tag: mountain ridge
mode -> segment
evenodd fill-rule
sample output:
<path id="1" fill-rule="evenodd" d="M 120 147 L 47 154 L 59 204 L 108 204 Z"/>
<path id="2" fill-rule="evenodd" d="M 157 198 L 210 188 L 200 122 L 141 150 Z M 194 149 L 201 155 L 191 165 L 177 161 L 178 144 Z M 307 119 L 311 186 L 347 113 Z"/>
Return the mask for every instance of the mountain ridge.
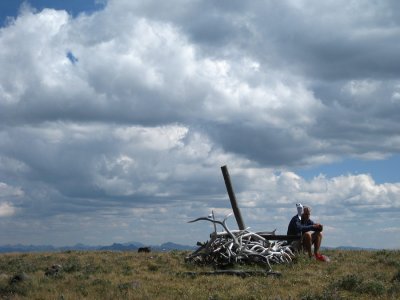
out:
<path id="1" fill-rule="evenodd" d="M 195 246 L 183 245 L 171 242 L 167 242 L 160 245 L 146 245 L 140 242 L 130 242 L 126 243 L 114 243 L 110 245 L 104 245 L 92 246 L 79 243 L 72 246 L 64 246 L 40 245 L 27 245 L 19 244 L 11 245 L 9 244 L 0 246 L 0 253 L 20 253 L 43 252 L 51 252 L 74 251 L 94 251 L 98 250 L 103 251 L 133 251 L 137 250 L 141 247 L 150 247 L 152 251 L 161 252 L 176 250 L 194 250 L 198 248 Z"/>

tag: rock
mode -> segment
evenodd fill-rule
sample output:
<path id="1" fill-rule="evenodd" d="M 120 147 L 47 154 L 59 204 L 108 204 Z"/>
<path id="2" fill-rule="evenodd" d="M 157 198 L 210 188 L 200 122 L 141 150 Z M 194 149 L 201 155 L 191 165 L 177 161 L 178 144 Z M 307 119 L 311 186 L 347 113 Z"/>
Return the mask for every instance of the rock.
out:
<path id="1" fill-rule="evenodd" d="M 47 276 L 56 276 L 60 275 L 60 274 L 62 271 L 62 266 L 57 264 L 56 264 L 46 269 L 45 274 Z"/>
<path id="2" fill-rule="evenodd" d="M 22 272 L 22 273 L 17 274 L 13 276 L 10 280 L 10 284 L 14 284 L 25 281 L 29 279 L 29 277 L 26 273 Z"/>

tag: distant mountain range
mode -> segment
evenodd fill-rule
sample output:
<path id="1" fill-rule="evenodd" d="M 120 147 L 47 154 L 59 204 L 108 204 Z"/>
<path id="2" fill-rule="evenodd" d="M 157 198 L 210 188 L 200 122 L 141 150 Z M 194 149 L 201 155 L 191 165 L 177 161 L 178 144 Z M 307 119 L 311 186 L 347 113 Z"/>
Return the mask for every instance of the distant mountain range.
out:
<path id="1" fill-rule="evenodd" d="M 0 246 L 0 253 L 15 253 L 44 252 L 51 252 L 74 251 L 93 251 L 97 250 L 102 251 L 137 251 L 141 247 L 150 247 L 151 251 L 158 252 L 166 252 L 174 250 L 188 250 L 192 251 L 198 248 L 198 246 L 191 246 L 178 244 L 171 242 L 164 243 L 160 245 L 146 245 L 140 242 L 130 242 L 126 243 L 113 243 L 112 245 L 104 246 L 92 246 L 81 244 L 80 243 L 73 246 L 67 246 L 57 247 L 50 245 L 24 245 L 20 244 L 14 245 L 6 245 Z M 347 246 L 340 246 L 338 247 L 322 247 L 322 249 L 352 250 L 368 250 L 371 251 L 379 249 Z"/>
<path id="2" fill-rule="evenodd" d="M 107 251 L 137 251 L 141 247 L 150 247 L 152 251 L 157 252 L 166 252 L 174 250 L 193 250 L 197 249 L 197 246 L 182 245 L 170 242 L 164 243 L 160 245 L 146 245 L 142 243 L 138 242 L 131 242 L 127 243 L 115 243 L 111 245 L 107 246 L 92 246 L 81 244 L 77 244 L 73 246 L 67 246 L 57 247 L 50 245 L 24 245 L 20 244 L 14 245 L 6 245 L 0 246 L 0 253 L 12 253 L 45 252 L 80 251 L 92 251 L 96 250 Z"/>
<path id="3" fill-rule="evenodd" d="M 358 250 L 371 251 L 380 250 L 382 249 L 374 248 L 357 247 L 353 246 L 339 246 L 337 247 L 321 247 L 321 249 L 338 250 Z"/>

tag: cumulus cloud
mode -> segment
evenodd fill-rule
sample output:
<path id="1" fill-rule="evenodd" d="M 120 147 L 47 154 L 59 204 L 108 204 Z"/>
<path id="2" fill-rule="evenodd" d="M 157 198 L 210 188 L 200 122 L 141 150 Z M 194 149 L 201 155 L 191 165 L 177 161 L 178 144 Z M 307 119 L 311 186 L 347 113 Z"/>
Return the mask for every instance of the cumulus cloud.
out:
<path id="1" fill-rule="evenodd" d="M 10 216 L 14 215 L 15 211 L 15 208 L 9 203 L 5 202 L 0 204 L 0 217 Z"/>
<path id="2" fill-rule="evenodd" d="M 294 202 L 304 202 L 314 207 L 317 218 L 328 222 L 326 228 L 346 236 L 345 225 L 337 225 L 333 220 L 377 224 L 370 216 L 375 212 L 389 220 L 387 226 L 394 226 L 393 213 L 400 209 L 396 200 L 400 188 L 397 183 L 377 184 L 371 174 L 345 175 L 332 178 L 321 175 L 307 180 L 290 169 L 331 163 L 344 158 L 383 159 L 400 151 L 398 57 L 398 39 L 397 2 L 373 3 L 327 1 L 311 7 L 308 1 L 251 1 L 175 1 L 167 5 L 156 1 L 121 1 L 109 0 L 102 10 L 73 16 L 62 10 L 46 9 L 37 11 L 26 6 L 19 16 L 0 29 L 0 184 L 1 214 L 15 217 L 2 225 L 15 228 L 15 237 L 27 237 L 27 228 L 45 232 L 60 243 L 74 240 L 79 227 L 72 227 L 64 240 L 51 231 L 71 222 L 85 226 L 89 243 L 101 240 L 103 232 L 111 240 L 117 227 L 125 228 L 118 235 L 120 239 L 147 234 L 148 241 L 158 241 L 170 233 L 175 241 L 194 238 L 181 227 L 182 222 L 215 209 L 220 214 L 225 214 L 228 204 L 219 166 L 229 165 L 246 219 L 254 227 L 278 227 L 284 232 Z M 88 224 L 102 228 L 95 232 Z"/>
<path id="3" fill-rule="evenodd" d="M 16 208 L 12 202 L 11 201 L 11 200 L 15 201 L 24 196 L 24 192 L 19 187 L 11 186 L 5 183 L 0 181 L 0 217 L 8 217 L 13 216 L 16 212 Z"/>
<path id="4" fill-rule="evenodd" d="M 0 183 L 0 198 L 13 197 L 19 197 L 23 195 L 23 191 L 20 188 L 11 186 L 5 183 L 1 182 Z"/>

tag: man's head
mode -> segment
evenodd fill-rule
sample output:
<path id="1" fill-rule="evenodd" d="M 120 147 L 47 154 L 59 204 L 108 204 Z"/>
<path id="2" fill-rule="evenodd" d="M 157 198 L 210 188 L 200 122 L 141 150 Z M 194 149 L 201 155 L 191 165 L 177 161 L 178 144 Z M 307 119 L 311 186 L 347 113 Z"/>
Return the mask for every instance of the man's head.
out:
<path id="1" fill-rule="evenodd" d="M 306 221 L 309 220 L 311 211 L 311 208 L 306 206 L 304 206 L 303 209 L 302 219 Z"/>
<path id="2" fill-rule="evenodd" d="M 301 218 L 301 216 L 303 212 L 303 205 L 301 203 L 297 203 L 296 206 L 299 218 L 300 216 Z"/>

